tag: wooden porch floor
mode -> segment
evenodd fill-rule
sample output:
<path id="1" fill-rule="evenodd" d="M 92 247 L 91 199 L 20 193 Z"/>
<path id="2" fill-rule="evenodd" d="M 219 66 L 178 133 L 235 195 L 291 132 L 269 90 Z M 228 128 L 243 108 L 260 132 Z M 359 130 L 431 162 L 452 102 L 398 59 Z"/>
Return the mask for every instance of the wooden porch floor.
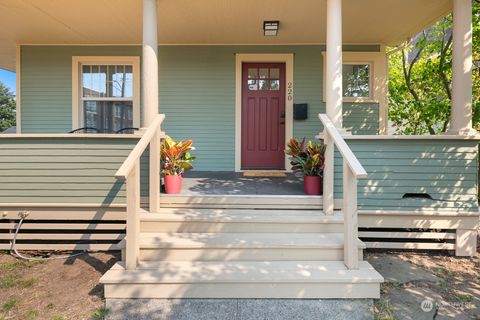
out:
<path id="1" fill-rule="evenodd" d="M 245 177 L 243 173 L 231 172 L 192 171 L 185 174 L 181 195 L 189 196 L 208 195 L 304 195 L 303 190 L 303 179 L 288 172 L 285 177 Z"/>

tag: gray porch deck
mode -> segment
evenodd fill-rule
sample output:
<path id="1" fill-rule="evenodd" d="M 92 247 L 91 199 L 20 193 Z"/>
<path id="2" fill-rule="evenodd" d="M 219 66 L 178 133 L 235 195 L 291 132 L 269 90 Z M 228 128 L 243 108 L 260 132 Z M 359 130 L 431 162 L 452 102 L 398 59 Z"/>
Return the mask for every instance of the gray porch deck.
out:
<path id="1" fill-rule="evenodd" d="M 287 172 L 285 177 L 245 177 L 243 173 L 231 172 L 192 171 L 185 174 L 181 195 L 189 196 L 208 195 L 304 195 L 303 190 L 303 179 Z"/>

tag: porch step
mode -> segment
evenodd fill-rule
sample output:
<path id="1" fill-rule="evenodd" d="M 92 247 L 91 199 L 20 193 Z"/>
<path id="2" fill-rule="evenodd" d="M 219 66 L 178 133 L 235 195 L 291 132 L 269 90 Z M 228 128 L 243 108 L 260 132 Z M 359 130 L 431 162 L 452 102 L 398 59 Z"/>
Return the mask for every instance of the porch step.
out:
<path id="1" fill-rule="evenodd" d="M 160 199 L 162 208 L 171 207 L 194 208 L 237 208 L 260 209 L 312 209 L 317 210 L 322 209 L 323 200 L 322 196 L 292 195 L 204 195 L 161 194 Z"/>
<path id="2" fill-rule="evenodd" d="M 283 260 L 311 260 L 343 260 L 343 249 L 344 237 L 342 233 L 222 233 L 140 233 L 140 261 L 147 261 L 226 261 L 249 261 L 270 260 L 274 261 Z M 358 239 L 359 256 L 361 260 L 365 245 Z"/>
<path id="3" fill-rule="evenodd" d="M 358 270 L 348 270 L 341 261 L 258 261 L 222 262 L 218 261 L 206 262 L 199 261 L 141 262 L 137 270 L 125 270 L 123 263 L 118 263 L 101 278 L 100 282 L 105 285 L 105 298 L 112 298 L 293 298 L 379 298 L 380 284 L 383 280 L 382 276 L 376 272 L 368 262 L 361 261 Z"/>
<path id="4" fill-rule="evenodd" d="M 149 233 L 154 232 L 172 232 L 176 233 L 185 232 L 200 233 L 204 232 L 209 233 L 215 232 L 226 233 L 293 233 L 339 233 L 343 232 L 343 214 L 326 215 L 319 210 L 278 210 L 268 209 L 264 210 L 246 209 L 210 209 L 188 208 L 163 208 L 157 213 L 140 212 L 141 232 Z"/>

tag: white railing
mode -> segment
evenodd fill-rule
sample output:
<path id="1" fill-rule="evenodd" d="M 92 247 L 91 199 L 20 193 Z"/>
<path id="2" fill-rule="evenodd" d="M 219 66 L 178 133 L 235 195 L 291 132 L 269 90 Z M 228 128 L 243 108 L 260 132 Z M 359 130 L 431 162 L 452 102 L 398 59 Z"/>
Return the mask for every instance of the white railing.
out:
<path id="1" fill-rule="evenodd" d="M 140 208 L 140 158 L 149 145 L 149 206 L 150 212 L 157 212 L 159 208 L 160 194 L 160 147 L 161 131 L 160 127 L 165 117 L 165 114 L 159 114 L 153 121 L 143 134 L 141 138 L 122 165 L 115 174 L 115 177 L 126 182 L 126 242 L 125 259 L 126 269 L 132 270 L 137 267 L 139 252 L 139 244 L 140 222 L 138 213 Z"/>
<path id="2" fill-rule="evenodd" d="M 347 268 L 352 269 L 358 269 L 359 261 L 357 241 L 358 237 L 357 191 L 357 183 L 359 179 L 367 177 L 367 173 L 330 119 L 326 114 L 319 114 L 319 117 L 324 126 L 323 138 L 326 145 L 324 176 L 323 181 L 323 205 L 325 213 L 330 214 L 334 212 L 334 154 L 336 146 L 343 159 L 343 201 L 344 229 L 344 262 Z"/>

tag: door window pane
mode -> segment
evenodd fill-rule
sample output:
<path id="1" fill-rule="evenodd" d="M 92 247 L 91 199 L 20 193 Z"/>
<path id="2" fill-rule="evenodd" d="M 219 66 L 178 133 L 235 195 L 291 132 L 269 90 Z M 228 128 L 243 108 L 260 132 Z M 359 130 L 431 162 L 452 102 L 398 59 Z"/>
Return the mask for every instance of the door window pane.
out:
<path id="1" fill-rule="evenodd" d="M 276 90 L 274 91 L 280 90 L 280 80 L 270 80 L 270 90 Z"/>
<path id="2" fill-rule="evenodd" d="M 260 68 L 259 71 L 259 78 L 261 79 L 265 79 L 269 78 L 269 69 L 267 68 Z"/>
<path id="3" fill-rule="evenodd" d="M 280 69 L 278 68 L 270 68 L 270 78 L 273 79 L 279 79 L 280 77 Z"/>
<path id="4" fill-rule="evenodd" d="M 258 69 L 256 68 L 248 68 L 248 78 L 251 79 L 256 79 L 258 76 Z"/>
<path id="5" fill-rule="evenodd" d="M 266 91 L 264 90 L 269 90 L 270 88 L 270 81 L 268 80 L 259 80 L 259 90 Z"/>
<path id="6" fill-rule="evenodd" d="M 343 67 L 343 97 L 370 97 L 370 64 L 344 64 Z"/>
<path id="7" fill-rule="evenodd" d="M 258 90 L 258 88 L 256 80 L 248 80 L 248 87 L 250 91 L 254 91 Z"/>

